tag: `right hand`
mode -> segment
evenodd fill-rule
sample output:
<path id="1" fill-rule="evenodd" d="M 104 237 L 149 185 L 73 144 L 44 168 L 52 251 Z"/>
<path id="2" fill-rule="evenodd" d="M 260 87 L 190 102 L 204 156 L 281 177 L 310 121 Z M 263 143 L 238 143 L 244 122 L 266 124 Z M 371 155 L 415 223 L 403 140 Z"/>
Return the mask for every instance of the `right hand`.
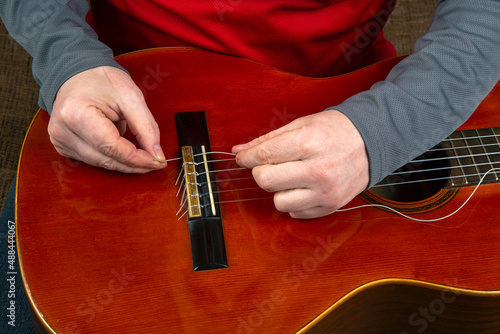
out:
<path id="1" fill-rule="evenodd" d="M 106 66 L 101 66 L 78 73 L 66 81 L 60 88 L 55 99 L 51 116 L 48 127 L 50 139 L 57 151 L 63 156 L 81 161 L 93 166 L 128 173 L 145 173 L 165 167 L 166 163 L 164 154 L 160 146 L 160 134 L 158 126 L 147 106 L 142 93 L 127 73 L 117 68 Z M 140 148 L 122 136 L 128 126 L 136 139 Z"/>

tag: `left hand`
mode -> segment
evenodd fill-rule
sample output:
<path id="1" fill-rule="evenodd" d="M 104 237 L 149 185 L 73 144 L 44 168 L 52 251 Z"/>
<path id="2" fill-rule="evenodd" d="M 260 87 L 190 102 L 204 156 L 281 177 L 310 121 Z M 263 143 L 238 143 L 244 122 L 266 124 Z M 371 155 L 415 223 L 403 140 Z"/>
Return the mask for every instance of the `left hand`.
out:
<path id="1" fill-rule="evenodd" d="M 297 119 L 286 125 L 248 143 L 234 146 L 232 151 L 237 154 L 236 162 L 243 167 L 250 168 L 258 185 L 266 191 L 274 192 L 274 203 L 278 211 L 289 212 L 293 218 L 313 218 L 327 215 L 344 206 L 367 187 L 369 180 L 369 162 L 364 141 L 353 123 L 341 112 L 334 110 L 329 110 Z"/>

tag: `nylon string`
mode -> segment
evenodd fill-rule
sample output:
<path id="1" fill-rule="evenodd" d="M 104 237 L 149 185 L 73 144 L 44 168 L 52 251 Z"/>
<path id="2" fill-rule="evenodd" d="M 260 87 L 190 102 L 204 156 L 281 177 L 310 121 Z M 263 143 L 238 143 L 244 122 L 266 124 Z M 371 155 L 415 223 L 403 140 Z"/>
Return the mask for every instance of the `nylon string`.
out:
<path id="1" fill-rule="evenodd" d="M 460 207 L 451 213 L 442 217 L 431 219 L 420 219 L 409 216 L 389 206 L 378 204 L 369 204 L 343 209 L 338 209 L 337 212 L 344 212 L 369 207 L 375 207 L 387 209 L 407 219 L 422 223 L 428 223 L 435 222 L 449 218 L 459 212 L 471 199 L 488 174 L 496 172 L 500 172 L 500 168 L 493 167 L 495 165 L 499 164 L 500 162 L 494 162 L 492 163 L 486 163 L 462 166 L 455 166 L 417 170 L 405 172 L 396 172 L 389 175 L 398 175 L 419 172 L 424 172 L 440 170 L 450 170 L 454 168 L 467 167 L 474 167 L 480 165 L 492 165 L 491 169 L 483 174 L 473 174 L 426 179 L 427 180 L 418 180 L 397 182 L 389 184 L 375 185 L 374 187 L 388 186 L 448 179 L 453 178 L 473 176 L 481 176 L 480 181 L 475 187 L 473 191 Z M 175 185 L 179 184 L 176 196 L 182 191 L 181 204 L 176 215 L 180 214 L 187 201 L 185 180 L 182 176 L 183 172 L 182 167 L 176 180 Z M 260 200 L 271 199 L 274 197 L 262 197 L 223 201 L 215 202 L 218 204 Z M 233 192 L 255 190 L 261 188 L 255 187 L 246 188 L 218 191 L 213 193 Z M 248 168 L 230 168 L 208 171 L 211 173 L 244 170 Z M 499 151 L 494 153 L 489 153 L 466 156 L 459 156 L 443 157 L 443 159 L 450 159 L 464 157 L 472 157 L 480 155 L 488 155 L 500 154 Z M 219 154 L 235 156 L 236 154 L 227 152 L 215 151 L 192 155 L 197 156 L 205 154 Z M 220 181 L 216 180 L 216 182 L 225 182 L 232 181 L 254 179 L 251 177 L 243 177 L 241 178 L 229 179 Z M 235 161 L 234 157 L 233 159 L 217 159 L 209 160 L 206 162 L 216 162 Z M 409 163 L 439 160 L 439 159 L 430 159 L 414 160 Z M 207 173 L 207 171 L 202 172 L 195 172 L 194 175 L 202 175 Z M 182 157 L 165 160 L 170 161 L 182 160 Z M 189 210 L 186 209 L 179 219 L 186 215 Z M 189 162 L 189 164 L 199 165 L 202 162 Z M 484 136 L 483 137 L 498 137 L 498 135 Z M 462 138 L 452 139 L 446 140 L 465 140 Z M 459 148 L 449 148 L 443 150 L 453 150 Z M 198 196 L 205 196 L 209 194 L 198 194 Z M 479 137 L 468 137 L 471 138 L 481 138 Z M 177 183 L 182 179 L 181 184 Z M 205 206 L 200 205 L 201 209 Z M 461 147 L 465 149 L 470 147 Z M 498 144 L 490 144 L 496 146 Z"/>

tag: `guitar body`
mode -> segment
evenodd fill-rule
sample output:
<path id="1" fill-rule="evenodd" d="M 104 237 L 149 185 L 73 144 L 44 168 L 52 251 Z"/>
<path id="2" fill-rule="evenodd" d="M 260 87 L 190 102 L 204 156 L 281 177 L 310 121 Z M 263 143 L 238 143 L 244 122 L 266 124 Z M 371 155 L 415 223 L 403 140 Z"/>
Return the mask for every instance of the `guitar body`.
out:
<path id="1" fill-rule="evenodd" d="M 163 170 L 143 175 L 128 175 L 95 168 L 59 156 L 50 143 L 46 130 L 49 117 L 41 111 L 34 120 L 24 145 L 18 174 L 17 197 L 17 243 L 24 281 L 40 332 L 61 333 L 258 333 L 332 332 L 339 333 L 416 333 L 427 332 L 496 333 L 500 331 L 500 189 L 499 183 L 482 185 L 464 208 L 450 218 L 430 224 L 419 223 L 377 208 L 362 208 L 308 221 L 295 220 L 275 210 L 272 199 L 236 201 L 271 196 L 258 190 L 237 191 L 252 187 L 249 170 L 233 170 L 217 173 L 221 212 L 228 266 L 224 269 L 194 271 L 186 216 L 176 215 L 182 203 L 175 184 L 181 162 L 172 162 Z M 325 79 L 312 79 L 281 72 L 246 60 L 189 49 L 155 49 L 119 56 L 118 60 L 143 90 L 146 100 L 160 127 L 162 144 L 167 159 L 180 156 L 173 113 L 205 109 L 212 151 L 229 152 L 234 144 L 245 142 L 304 115 L 320 111 L 335 104 L 383 79 L 399 59 L 393 59 L 347 75 Z M 466 201 L 474 187 L 464 187 L 456 190 L 443 190 L 425 201 L 430 208 L 415 216 L 424 220 L 448 215 Z M 500 126 L 499 91 L 496 87 L 463 128 Z M 228 161 L 215 164 L 216 169 L 234 169 L 236 164 Z M 357 197 L 347 207 L 366 204 L 364 197 Z M 445 196 L 448 200 L 432 206 L 433 199 Z"/>

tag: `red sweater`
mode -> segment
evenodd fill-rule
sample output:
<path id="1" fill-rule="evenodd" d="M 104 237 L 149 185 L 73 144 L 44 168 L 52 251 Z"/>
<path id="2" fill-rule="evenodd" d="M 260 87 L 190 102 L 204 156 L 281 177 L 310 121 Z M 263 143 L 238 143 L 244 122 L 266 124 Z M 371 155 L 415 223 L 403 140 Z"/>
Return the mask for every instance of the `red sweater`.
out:
<path id="1" fill-rule="evenodd" d="M 139 49 L 161 46 L 192 46 L 251 59 L 263 64 L 294 73 L 316 77 L 329 76 L 348 72 L 396 55 L 395 48 L 383 37 L 382 28 L 395 4 L 395 0 L 237 0 L 194 0 L 178 1 L 156 0 L 98 0 L 91 1 L 92 12 L 88 19 L 102 41 L 111 47 L 116 54 Z"/>

